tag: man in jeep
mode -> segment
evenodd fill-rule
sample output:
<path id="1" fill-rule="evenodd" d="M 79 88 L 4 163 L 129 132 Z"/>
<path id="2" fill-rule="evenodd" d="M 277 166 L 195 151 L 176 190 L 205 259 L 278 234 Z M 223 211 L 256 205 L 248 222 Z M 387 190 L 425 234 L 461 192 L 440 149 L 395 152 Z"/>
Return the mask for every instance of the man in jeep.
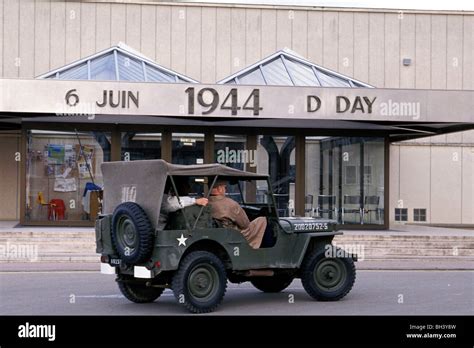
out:
<path id="1" fill-rule="evenodd" d="M 207 198 L 199 198 L 189 197 L 189 191 L 190 187 L 189 182 L 185 179 L 181 178 L 176 180 L 176 184 L 178 192 L 180 197 L 178 198 L 174 193 L 171 186 L 170 181 L 165 188 L 165 192 L 163 196 L 162 201 L 159 218 L 158 225 L 158 230 L 163 230 L 166 226 L 168 221 L 168 217 L 170 213 L 175 212 L 181 209 L 195 204 L 201 206 L 205 206 L 209 203 Z"/>
<path id="2" fill-rule="evenodd" d="M 227 181 L 217 181 L 211 192 L 209 199 L 209 203 L 211 207 L 211 213 L 213 218 L 221 223 L 225 227 L 237 229 L 241 232 L 252 248 L 257 249 L 261 246 L 267 225 L 267 221 L 265 217 L 259 217 L 250 222 L 247 215 L 237 202 L 225 196 Z"/>

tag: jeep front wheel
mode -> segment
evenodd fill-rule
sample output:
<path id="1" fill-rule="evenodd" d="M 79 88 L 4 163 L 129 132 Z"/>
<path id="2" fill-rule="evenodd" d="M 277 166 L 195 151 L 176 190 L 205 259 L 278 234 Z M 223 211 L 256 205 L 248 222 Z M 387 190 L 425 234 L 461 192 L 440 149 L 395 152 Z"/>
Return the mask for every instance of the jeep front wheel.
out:
<path id="1" fill-rule="evenodd" d="M 164 290 L 164 288 L 153 287 L 149 287 L 142 283 L 133 280 L 133 278 L 125 279 L 117 279 L 119 289 L 126 298 L 132 302 L 139 303 L 149 303 L 155 301 L 159 297 L 160 297 Z"/>
<path id="2" fill-rule="evenodd" d="M 174 294 L 178 302 L 186 307 L 190 312 L 197 313 L 204 313 L 211 312 L 217 308 L 222 301 L 227 287 L 227 280 L 225 268 L 221 260 L 215 255 L 209 252 L 203 251 L 195 251 L 186 256 L 182 261 L 172 281 L 172 286 Z"/>
<path id="3" fill-rule="evenodd" d="M 309 295 L 315 299 L 321 301 L 335 301 L 341 299 L 349 293 L 353 286 L 356 276 L 355 266 L 352 258 L 346 257 L 327 257 L 324 250 L 316 250 L 305 258 L 302 267 L 301 279 L 304 288 Z"/>
<path id="4" fill-rule="evenodd" d="M 259 290 L 268 293 L 277 293 L 282 291 L 288 287 L 292 282 L 294 278 L 293 276 L 285 275 L 277 275 L 272 277 L 268 277 L 256 278 L 251 280 L 252 285 Z"/>

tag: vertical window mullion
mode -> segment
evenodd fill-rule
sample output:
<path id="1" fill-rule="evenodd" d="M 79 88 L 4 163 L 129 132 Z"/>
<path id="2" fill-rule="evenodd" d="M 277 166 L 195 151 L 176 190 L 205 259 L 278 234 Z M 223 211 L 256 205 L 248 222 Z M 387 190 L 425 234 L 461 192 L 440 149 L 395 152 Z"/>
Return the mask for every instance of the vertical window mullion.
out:
<path id="1" fill-rule="evenodd" d="M 120 79 L 119 70 L 118 57 L 117 50 L 114 50 L 114 54 L 115 68 L 116 80 L 119 81 Z"/>

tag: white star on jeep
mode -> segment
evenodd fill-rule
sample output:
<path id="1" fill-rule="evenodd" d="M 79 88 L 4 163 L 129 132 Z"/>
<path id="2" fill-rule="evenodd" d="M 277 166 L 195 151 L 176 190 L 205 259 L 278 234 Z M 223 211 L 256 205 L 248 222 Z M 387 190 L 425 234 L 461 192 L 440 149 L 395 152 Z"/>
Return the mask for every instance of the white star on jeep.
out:
<path id="1" fill-rule="evenodd" d="M 186 246 L 186 243 L 185 243 L 188 238 L 185 238 L 182 233 L 180 238 L 177 238 L 178 242 L 179 242 L 178 246 L 182 246 L 180 245 Z"/>

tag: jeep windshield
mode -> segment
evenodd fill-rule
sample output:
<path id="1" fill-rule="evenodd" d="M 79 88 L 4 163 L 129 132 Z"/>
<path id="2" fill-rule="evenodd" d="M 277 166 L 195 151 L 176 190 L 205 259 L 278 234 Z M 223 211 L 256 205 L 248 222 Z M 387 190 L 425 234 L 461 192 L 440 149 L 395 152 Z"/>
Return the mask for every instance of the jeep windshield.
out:
<path id="1" fill-rule="evenodd" d="M 225 195 L 230 198 L 239 203 L 246 212 L 250 219 L 251 220 L 256 217 L 261 216 L 276 216 L 275 204 L 269 184 L 267 179 L 255 179 L 251 180 L 244 178 L 227 178 L 226 191 Z M 219 176 L 217 180 L 223 180 Z M 212 183 L 213 179 L 208 181 Z"/>

